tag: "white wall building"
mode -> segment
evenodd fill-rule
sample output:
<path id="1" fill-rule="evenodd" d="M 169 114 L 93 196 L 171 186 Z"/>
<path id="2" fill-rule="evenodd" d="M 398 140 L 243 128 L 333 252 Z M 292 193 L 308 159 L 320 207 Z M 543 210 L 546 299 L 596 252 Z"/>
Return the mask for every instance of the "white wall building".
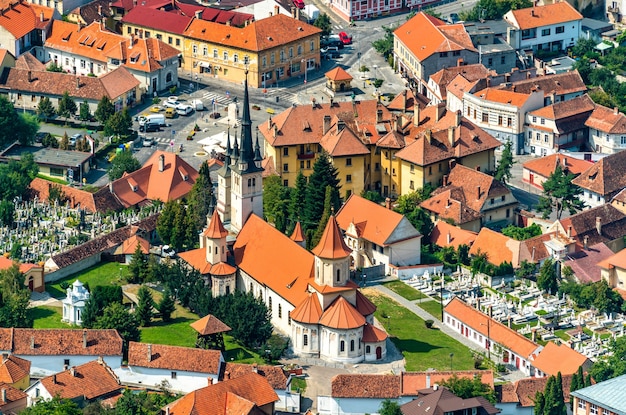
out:
<path id="1" fill-rule="evenodd" d="M 589 145 L 596 153 L 613 154 L 626 149 L 626 116 L 616 108 L 612 109 L 596 104 L 595 109 L 586 121 L 586 125 L 589 129 Z"/>
<path id="2" fill-rule="evenodd" d="M 78 325 L 82 325 L 82 315 L 84 311 L 86 301 L 90 298 L 90 293 L 79 280 L 75 280 L 71 287 L 68 287 L 66 291 L 66 298 L 62 300 L 63 308 L 63 314 L 62 321 L 71 324 Z"/>

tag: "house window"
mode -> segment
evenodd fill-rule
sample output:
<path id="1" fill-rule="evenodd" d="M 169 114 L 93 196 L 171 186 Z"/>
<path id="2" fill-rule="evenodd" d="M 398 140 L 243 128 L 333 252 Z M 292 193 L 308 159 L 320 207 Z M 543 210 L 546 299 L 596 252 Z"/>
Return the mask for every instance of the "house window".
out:
<path id="1" fill-rule="evenodd" d="M 482 114 L 482 122 L 487 122 L 489 121 L 488 117 L 488 113 L 484 112 Z"/>
<path id="2" fill-rule="evenodd" d="M 341 275 L 340 274 L 340 269 L 337 269 L 336 272 L 336 281 L 339 282 L 340 282 Z"/>
<path id="3" fill-rule="evenodd" d="M 192 51 L 193 55 L 196 55 L 198 52 L 198 46 L 194 44 L 193 46 L 192 44 Z"/>
<path id="4" fill-rule="evenodd" d="M 590 403 L 589 410 L 590 414 L 593 415 L 597 415 L 598 413 L 598 409 L 597 405 L 593 404 Z"/>
<path id="5" fill-rule="evenodd" d="M 501 64 L 505 64 L 506 60 L 506 57 L 505 56 L 501 56 Z"/>
<path id="6" fill-rule="evenodd" d="M 291 58 L 293 58 L 294 54 L 293 53 L 293 47 L 290 47 L 289 49 L 288 56 Z"/>
<path id="7" fill-rule="evenodd" d="M 315 47 L 315 45 L 314 41 L 310 41 L 310 51 L 314 51 Z"/>
<path id="8" fill-rule="evenodd" d="M 270 65 L 274 65 L 275 63 L 275 57 L 274 53 L 271 53 L 270 56 Z"/>
<path id="9" fill-rule="evenodd" d="M 298 55 L 302 55 L 303 51 L 302 45 L 299 45 L 297 49 L 297 53 Z"/>
<path id="10" fill-rule="evenodd" d="M 347 183 L 351 183 L 352 182 L 352 178 L 351 175 L 346 175 L 346 181 Z"/>
<path id="11" fill-rule="evenodd" d="M 289 186 L 288 184 L 288 180 L 283 180 L 283 185 L 284 187 L 288 187 Z"/>
<path id="12" fill-rule="evenodd" d="M 180 39 L 177 38 L 175 44 L 177 45 L 175 46 L 180 46 Z"/>
<path id="13" fill-rule="evenodd" d="M 267 65 L 267 59 L 264 55 L 262 58 L 262 67 L 266 67 Z"/>
<path id="14" fill-rule="evenodd" d="M 283 150 L 283 156 L 287 156 L 289 155 L 289 151 L 288 147 L 284 147 Z"/>
<path id="15" fill-rule="evenodd" d="M 535 116 L 532 117 L 532 122 L 535 123 L 536 123 L 537 119 L 537 117 Z"/>
<path id="16" fill-rule="evenodd" d="M 510 209 L 507 208 L 506 211 L 506 218 L 509 218 L 510 216 Z"/>
<path id="17" fill-rule="evenodd" d="M 355 344 L 354 340 L 351 340 L 350 343 L 350 350 L 352 353 L 355 349 Z"/>
<path id="18" fill-rule="evenodd" d="M 578 402 L 578 408 L 581 409 L 586 409 L 586 404 L 584 400 L 579 399 Z"/>
<path id="19" fill-rule="evenodd" d="M 452 54 L 454 56 L 460 56 L 460 51 L 456 50 L 458 51 L 453 51 Z"/>
<path id="20" fill-rule="evenodd" d="M 501 202 L 502 200 L 504 203 L 505 199 L 505 195 L 504 194 L 501 198 Z"/>
<path id="21" fill-rule="evenodd" d="M 507 122 L 507 127 L 511 127 L 512 125 L 512 118 L 510 117 L 508 117 Z"/>
<path id="22" fill-rule="evenodd" d="M 545 119 L 541 118 L 540 120 L 540 124 L 543 125 L 545 125 Z"/>
<path id="23" fill-rule="evenodd" d="M 37 388 L 36 387 L 35 392 L 36 397 L 39 397 L 40 395 L 40 390 L 41 389 Z"/>
<path id="24" fill-rule="evenodd" d="M 346 166 L 352 166 L 352 162 L 351 158 L 347 158 L 346 161 Z"/>
<path id="25" fill-rule="evenodd" d="M 412 164 L 410 164 L 410 172 L 413 173 L 414 173 L 414 168 L 416 167 Z"/>
<path id="26" fill-rule="evenodd" d="M 345 341 L 341 340 L 340 343 L 340 351 L 343 352 L 345 351 Z"/>
<path id="27" fill-rule="evenodd" d="M 432 175 L 432 166 L 429 166 L 429 175 Z"/>
<path id="28" fill-rule="evenodd" d="M 238 63 L 239 59 L 238 54 L 234 54 L 233 57 L 233 61 L 234 63 Z"/>
<path id="29" fill-rule="evenodd" d="M 410 189 L 414 189 L 414 182 L 412 179 L 410 182 Z"/>
<path id="30" fill-rule="evenodd" d="M 544 142 L 547 143 L 548 141 L 548 135 L 546 134 L 544 134 Z"/>
<path id="31" fill-rule="evenodd" d="M 488 66 L 491 66 L 493 63 L 493 58 L 488 58 Z"/>
<path id="32" fill-rule="evenodd" d="M 229 52 L 225 51 L 223 53 L 223 60 L 227 61 L 228 59 L 228 53 Z"/>
<path id="33" fill-rule="evenodd" d="M 270 313 L 272 310 L 272 297 L 270 297 L 272 296 L 268 297 L 268 302 Z"/>
<path id="34" fill-rule="evenodd" d="M 283 166 L 283 172 L 287 172 L 289 171 L 288 167 L 288 163 L 284 163 Z"/>
<path id="35" fill-rule="evenodd" d="M 282 317 L 282 307 L 280 303 L 278 306 L 278 318 L 281 319 Z"/>
<path id="36" fill-rule="evenodd" d="M 171 373 L 171 379 L 176 379 L 177 377 L 177 372 L 173 371 Z"/>
<path id="37" fill-rule="evenodd" d="M 213 58 L 217 59 L 218 57 L 218 49 L 213 49 Z"/>
<path id="38" fill-rule="evenodd" d="M 368 344 L 365 349 L 366 349 L 366 354 L 372 353 L 371 352 L 371 348 Z"/>
<path id="39" fill-rule="evenodd" d="M 498 125 L 502 125 L 503 121 L 503 118 L 500 114 L 498 117 Z"/>
<path id="40" fill-rule="evenodd" d="M 249 56 L 247 55 L 245 56 L 244 57 L 244 64 L 247 65 L 249 64 L 250 60 Z"/>
<path id="41" fill-rule="evenodd" d="M 492 204 L 493 206 L 494 202 L 494 198 L 491 198 L 490 200 L 490 204 Z"/>
<path id="42" fill-rule="evenodd" d="M 303 336 L 303 346 L 308 346 L 308 336 L 309 335 L 305 334 Z"/>
<path id="43" fill-rule="evenodd" d="M 304 161 L 300 161 L 300 168 L 303 169 L 304 169 Z"/>
<path id="44" fill-rule="evenodd" d="M 64 359 L 64 366 L 65 366 L 69 367 L 70 363 L 70 359 Z"/>
<path id="45" fill-rule="evenodd" d="M 170 36 L 168 36 L 168 44 L 170 44 L 170 46 L 173 42 L 173 38 Z M 130 30 L 130 27 L 129 28 Z"/>
<path id="46" fill-rule="evenodd" d="M 555 33 L 559 34 L 564 33 L 564 26 L 558 26 L 557 28 L 556 26 Z"/>
<path id="47" fill-rule="evenodd" d="M 548 28 L 546 29 L 542 29 L 542 33 L 541 31 L 542 36 L 549 36 L 551 32 L 552 31 Z"/>
<path id="48" fill-rule="evenodd" d="M 208 48 L 205 44 L 203 47 L 203 56 L 208 56 Z"/>
<path id="49" fill-rule="evenodd" d="M 446 52 L 440 52 L 439 55 L 441 57 L 447 57 L 448 55 L 448 53 Z"/>

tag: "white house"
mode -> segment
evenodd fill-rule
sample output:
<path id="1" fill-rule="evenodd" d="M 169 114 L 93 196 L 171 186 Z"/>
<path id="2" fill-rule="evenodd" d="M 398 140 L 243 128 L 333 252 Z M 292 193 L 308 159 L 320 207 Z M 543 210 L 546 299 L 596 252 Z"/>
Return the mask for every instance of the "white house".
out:
<path id="1" fill-rule="evenodd" d="M 97 359 L 101 356 L 105 364 L 115 370 L 120 367 L 122 362 L 122 339 L 116 330 L 112 329 L 33 329 L 15 328 L 7 329 L 1 328 L 0 333 L 0 352 L 13 354 L 24 359 L 31 361 L 31 377 L 41 377 L 51 375 L 72 366 L 78 366 Z"/>
<path id="2" fill-rule="evenodd" d="M 221 365 L 224 361 L 221 351 L 196 348 L 129 342 L 128 365 L 116 368 L 115 373 L 119 378 L 122 384 L 130 386 L 158 386 L 167 380 L 172 391 L 179 393 L 188 393 L 217 382 Z"/>
<path id="3" fill-rule="evenodd" d="M 621 151 L 604 157 L 595 163 L 590 165 L 588 169 L 572 180 L 572 183 L 583 189 L 583 193 L 579 198 L 585 202 L 586 207 L 599 207 L 611 201 L 611 199 L 626 187 L 626 176 L 624 174 L 626 163 L 626 152 Z"/>
<path id="4" fill-rule="evenodd" d="M 352 249 L 351 256 L 352 268 L 366 268 L 384 264 L 384 274 L 389 275 L 392 271 L 392 266 L 401 267 L 416 265 L 421 263 L 421 240 L 422 236 L 404 216 L 387 208 L 356 195 L 352 194 L 337 213 L 337 222 L 340 228 L 345 232 L 344 239 L 348 247 Z"/>
<path id="5" fill-rule="evenodd" d="M 90 293 L 79 280 L 75 280 L 72 286 L 67 288 L 66 298 L 62 300 L 63 308 L 63 314 L 62 321 L 77 325 L 82 325 L 82 316 L 85 306 L 86 301 L 90 298 Z"/>
<path id="6" fill-rule="evenodd" d="M 581 36 L 581 28 L 583 16 L 572 6 L 567 1 L 555 2 L 555 3 L 515 10 L 511 10 L 505 14 L 504 20 L 515 28 L 507 31 L 507 41 L 514 49 L 526 51 L 531 50 L 535 53 L 539 50 L 552 51 L 562 51 L 569 47 L 574 46 Z"/>
<path id="7" fill-rule="evenodd" d="M 617 107 L 612 109 L 596 104 L 595 108 L 585 123 L 589 130 L 589 145 L 596 153 L 613 154 L 626 149 L 626 115 L 620 112 Z"/>

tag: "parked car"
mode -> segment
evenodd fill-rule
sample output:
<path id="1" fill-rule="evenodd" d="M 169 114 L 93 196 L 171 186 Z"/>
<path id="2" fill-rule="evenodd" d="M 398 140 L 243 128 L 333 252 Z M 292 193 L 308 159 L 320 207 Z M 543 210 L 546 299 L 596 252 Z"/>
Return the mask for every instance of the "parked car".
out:
<path id="1" fill-rule="evenodd" d="M 153 138 L 151 137 L 143 137 L 142 144 L 143 147 L 151 147 L 153 146 L 155 142 Z"/>
<path id="2" fill-rule="evenodd" d="M 167 257 L 171 258 L 175 256 L 176 254 L 175 250 L 173 249 L 168 245 L 164 245 L 162 248 L 161 252 L 161 256 L 163 257 Z"/>
<path id="3" fill-rule="evenodd" d="M 180 99 L 176 96 L 169 96 L 167 99 L 167 101 L 171 102 L 175 102 L 179 100 Z"/>
<path id="4" fill-rule="evenodd" d="M 294 5 L 298 8 L 301 9 L 302 9 L 306 6 L 305 5 L 303 0 L 293 0 Z"/>
<path id="5" fill-rule="evenodd" d="M 177 106 L 176 111 L 179 115 L 187 116 L 191 114 L 194 110 L 192 106 L 190 105 L 184 104 L 180 104 L 182 105 Z"/>
<path id="6" fill-rule="evenodd" d="M 349 35 L 345 32 L 343 31 L 338 33 L 339 38 L 344 45 L 348 45 L 352 44 L 352 36 Z"/>
<path id="7" fill-rule="evenodd" d="M 143 125 L 140 125 L 139 129 L 141 133 L 142 132 L 153 132 L 160 131 L 160 125 L 157 123 L 151 122 L 147 122 Z"/>
<path id="8" fill-rule="evenodd" d="M 69 138 L 69 145 L 71 146 L 75 146 L 78 140 L 82 139 L 83 137 L 83 135 L 78 133 L 73 135 Z"/>
<path id="9" fill-rule="evenodd" d="M 174 101 L 166 100 L 163 104 L 164 107 L 168 108 L 172 108 L 176 109 L 177 106 L 181 105 L 181 102 L 176 100 Z"/>
<path id="10" fill-rule="evenodd" d="M 152 106 L 149 111 L 153 113 L 157 113 L 163 110 L 163 107 L 162 107 L 158 105 L 154 105 L 156 106 Z"/>
<path id="11" fill-rule="evenodd" d="M 203 102 L 199 99 L 195 99 L 191 101 L 191 105 L 193 106 L 196 111 L 201 111 L 205 109 Z"/>
<path id="12" fill-rule="evenodd" d="M 336 46 L 326 46 L 328 47 L 321 48 L 320 51 L 323 54 L 325 54 L 329 52 L 339 52 L 339 48 Z"/>
<path id="13" fill-rule="evenodd" d="M 139 124 L 140 126 L 145 124 L 149 122 L 151 123 L 155 123 L 161 126 L 165 126 L 166 124 L 165 119 L 165 115 L 163 114 L 151 114 L 144 117 L 139 117 Z"/>
<path id="14" fill-rule="evenodd" d="M 450 24 L 454 24 L 459 22 L 460 20 L 459 15 L 456 13 L 450 13 L 450 14 L 447 19 L 447 22 Z"/>
<path id="15" fill-rule="evenodd" d="M 34 139 L 35 143 L 41 143 L 47 138 L 52 135 L 48 132 L 37 132 Z"/>

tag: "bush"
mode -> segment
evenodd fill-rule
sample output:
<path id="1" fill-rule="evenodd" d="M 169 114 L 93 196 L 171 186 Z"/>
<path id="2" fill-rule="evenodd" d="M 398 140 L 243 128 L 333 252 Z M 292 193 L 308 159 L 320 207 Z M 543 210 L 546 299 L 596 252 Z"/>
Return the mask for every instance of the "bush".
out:
<path id="1" fill-rule="evenodd" d="M 175 94 L 177 90 L 177 87 L 175 86 L 171 86 L 169 90 L 170 94 Z"/>
<path id="2" fill-rule="evenodd" d="M 63 291 L 68 290 L 66 289 L 70 287 L 70 283 L 66 281 L 64 281 L 60 283 L 60 287 Z"/>
<path id="3" fill-rule="evenodd" d="M 496 366 L 496 371 L 499 373 L 504 373 L 506 372 L 506 368 L 504 364 L 500 363 L 499 362 Z"/>
<path id="4" fill-rule="evenodd" d="M 282 355 L 287 348 L 289 343 L 289 339 L 287 339 L 273 333 L 265 344 L 264 349 L 267 353 L 266 358 L 268 358 L 272 361 L 277 361 Z"/>
<path id="5" fill-rule="evenodd" d="M 425 320 L 425 326 L 429 329 L 433 327 L 434 323 L 435 322 L 431 319 L 427 319 L 429 320 Z"/>

